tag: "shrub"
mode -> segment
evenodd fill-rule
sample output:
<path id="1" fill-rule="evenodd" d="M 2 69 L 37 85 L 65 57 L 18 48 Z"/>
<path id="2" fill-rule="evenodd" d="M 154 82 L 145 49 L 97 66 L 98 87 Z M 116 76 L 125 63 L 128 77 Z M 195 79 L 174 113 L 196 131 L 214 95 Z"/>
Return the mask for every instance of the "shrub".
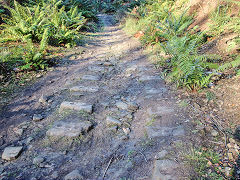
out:
<path id="1" fill-rule="evenodd" d="M 42 40 L 43 34 L 46 28 L 50 29 L 49 36 L 50 42 L 55 45 L 59 45 L 60 43 L 74 45 L 81 37 L 78 31 L 82 27 L 85 22 L 85 19 L 79 11 L 77 6 L 73 7 L 68 11 L 65 11 L 65 6 L 59 7 L 61 5 L 61 1 L 54 0 L 41 3 L 35 5 L 31 8 L 29 7 L 25 7 L 14 1 L 14 8 L 8 8 L 11 13 L 11 17 L 5 17 L 4 19 L 5 23 L 0 26 L 4 29 L 1 33 L 1 42 L 12 41 L 22 41 L 26 42 L 29 38 L 34 42 L 39 42 Z"/>
<path id="2" fill-rule="evenodd" d="M 166 80 L 170 82 L 175 82 L 178 87 L 186 87 L 192 90 L 197 90 L 204 87 L 207 87 L 211 80 L 210 81 L 211 75 L 206 74 L 206 70 L 209 66 L 209 63 L 207 61 L 207 57 L 197 54 L 197 50 L 198 42 L 201 37 L 201 35 L 199 39 L 192 39 L 186 35 L 182 37 L 174 36 L 165 43 L 162 46 L 165 53 L 171 55 L 171 59 L 168 59 L 165 64 L 167 68 L 166 75 Z"/>

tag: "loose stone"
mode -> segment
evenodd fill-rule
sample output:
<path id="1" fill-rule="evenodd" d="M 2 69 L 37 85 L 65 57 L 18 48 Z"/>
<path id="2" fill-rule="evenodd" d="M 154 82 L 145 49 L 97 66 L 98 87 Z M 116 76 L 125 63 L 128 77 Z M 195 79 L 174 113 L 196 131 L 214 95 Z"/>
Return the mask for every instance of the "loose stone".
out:
<path id="1" fill-rule="evenodd" d="M 166 150 L 161 150 L 163 151 L 158 152 L 155 157 L 156 160 L 157 158 L 157 160 L 165 158 L 168 153 Z"/>
<path id="2" fill-rule="evenodd" d="M 138 107 L 137 103 L 133 102 L 129 102 L 128 105 L 128 110 L 133 111 L 134 112 L 138 110 L 139 106 Z"/>
<path id="3" fill-rule="evenodd" d="M 123 130 L 126 135 L 130 134 L 131 131 L 130 128 L 123 128 Z"/>
<path id="4" fill-rule="evenodd" d="M 110 62 L 104 62 L 103 65 L 106 66 L 112 66 L 114 65 Z"/>
<path id="5" fill-rule="evenodd" d="M 23 147 L 21 146 L 17 146 L 19 147 L 7 147 L 5 148 L 3 153 L 2 155 L 2 159 L 7 160 L 14 160 L 19 156 L 22 151 Z"/>
<path id="6" fill-rule="evenodd" d="M 66 102 L 62 102 L 62 104 L 60 106 L 60 112 L 65 109 L 80 111 L 84 111 L 90 113 L 92 113 L 93 109 L 93 106 L 88 104 L 77 102 L 70 102 L 64 101 Z"/>
<path id="7" fill-rule="evenodd" d="M 127 103 L 121 102 L 123 101 L 118 101 L 117 103 L 116 101 L 116 106 L 120 109 L 127 110 L 128 108 L 128 107 Z"/>
<path id="8" fill-rule="evenodd" d="M 64 180 L 83 180 L 83 176 L 80 174 L 78 170 L 75 170 L 65 176 Z"/>
<path id="9" fill-rule="evenodd" d="M 33 117 L 33 121 L 41 121 L 43 118 L 44 117 L 40 114 L 34 114 Z"/>
<path id="10" fill-rule="evenodd" d="M 43 162 L 44 162 L 45 159 L 43 157 L 39 156 L 37 158 L 36 156 L 33 160 L 33 164 L 38 165 Z"/>

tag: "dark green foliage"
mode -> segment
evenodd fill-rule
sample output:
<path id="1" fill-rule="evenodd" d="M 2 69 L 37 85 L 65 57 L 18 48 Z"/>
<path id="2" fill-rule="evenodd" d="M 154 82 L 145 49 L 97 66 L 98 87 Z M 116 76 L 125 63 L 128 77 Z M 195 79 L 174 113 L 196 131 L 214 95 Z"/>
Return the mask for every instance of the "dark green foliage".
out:
<path id="1" fill-rule="evenodd" d="M 201 88 L 206 87 L 210 82 L 210 76 L 206 73 L 206 69 L 208 66 L 205 56 L 199 55 L 197 53 L 198 42 L 201 38 L 201 35 L 199 35 L 199 39 L 192 39 L 187 35 L 182 37 L 174 36 L 166 42 L 162 44 L 163 49 L 165 53 L 171 55 L 171 59 L 165 62 L 165 66 L 167 67 L 166 80 L 176 83 L 178 87 L 186 87 L 192 90 L 197 90 Z"/>
<path id="2" fill-rule="evenodd" d="M 8 8 L 11 13 L 11 18 L 7 17 L 4 19 L 6 23 L 2 24 L 1 26 L 3 29 L 0 40 L 1 42 L 12 41 L 26 41 L 30 39 L 35 42 L 40 42 L 47 27 L 49 29 L 48 38 L 52 41 L 48 41 L 52 43 L 50 44 L 59 45 L 60 43 L 72 45 L 76 44 L 81 38 L 78 32 L 85 22 L 85 19 L 79 11 L 77 6 L 73 7 L 68 11 L 65 11 L 65 6 L 59 7 L 62 1 L 53 1 L 45 2 L 35 5 L 31 8 L 29 7 L 25 7 L 14 1 L 15 8 Z"/>
<path id="3" fill-rule="evenodd" d="M 10 52 L 1 57 L 2 73 L 8 70 L 12 68 L 12 64 L 14 64 L 25 70 L 28 69 L 44 69 L 49 65 L 45 58 L 46 51 L 48 44 L 59 46 L 64 46 L 69 47 L 77 44 L 81 41 L 82 37 L 80 30 L 86 22 L 86 18 L 82 14 L 81 10 L 75 5 L 65 7 L 62 1 L 52 0 L 41 0 L 29 2 L 27 5 L 22 5 L 16 1 L 14 1 L 14 7 L 5 7 L 10 11 L 11 16 L 3 14 L 2 16 L 4 23 L 0 25 L 1 32 L 0 35 L 0 43 L 13 42 L 20 43 L 23 45 L 16 45 L 16 48 L 11 48 L 7 50 Z M 17 48 L 17 53 L 14 52 Z M 35 43 L 39 43 L 39 46 Z"/>
<path id="4" fill-rule="evenodd" d="M 28 40 L 27 42 L 27 46 L 24 47 L 23 50 L 24 51 L 23 56 L 23 61 L 24 65 L 20 66 L 20 69 L 24 70 L 33 69 L 35 70 L 40 69 L 45 69 L 48 65 L 46 61 L 45 59 L 44 61 L 44 52 L 40 49 L 36 48 L 31 41 L 32 40 Z"/>

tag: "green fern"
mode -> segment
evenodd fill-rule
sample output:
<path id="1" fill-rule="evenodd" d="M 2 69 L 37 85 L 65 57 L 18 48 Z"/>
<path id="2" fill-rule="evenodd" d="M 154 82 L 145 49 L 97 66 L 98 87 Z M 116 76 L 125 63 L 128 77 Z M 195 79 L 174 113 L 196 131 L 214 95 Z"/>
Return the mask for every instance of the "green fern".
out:
<path id="1" fill-rule="evenodd" d="M 40 43 L 40 51 L 44 51 L 46 48 L 48 43 L 49 35 L 49 30 L 50 29 L 46 28 L 43 34 L 42 39 Z"/>
<path id="2" fill-rule="evenodd" d="M 180 37 L 174 36 L 166 42 L 162 43 L 162 47 L 166 54 L 170 54 L 172 57 L 170 61 L 166 62 L 166 66 L 170 69 L 166 75 L 166 80 L 170 82 L 175 82 L 178 87 L 186 87 L 192 90 L 197 90 L 204 87 L 207 87 L 210 82 L 211 75 L 206 74 L 206 68 L 209 68 L 209 64 L 207 62 L 207 57 L 197 54 L 197 48 L 201 39 L 203 35 L 201 33 L 198 38 L 192 39 L 187 36 Z"/>
<path id="3" fill-rule="evenodd" d="M 240 54 L 236 59 L 230 62 L 228 62 L 220 66 L 217 70 L 221 72 L 232 68 L 236 68 L 240 66 Z"/>

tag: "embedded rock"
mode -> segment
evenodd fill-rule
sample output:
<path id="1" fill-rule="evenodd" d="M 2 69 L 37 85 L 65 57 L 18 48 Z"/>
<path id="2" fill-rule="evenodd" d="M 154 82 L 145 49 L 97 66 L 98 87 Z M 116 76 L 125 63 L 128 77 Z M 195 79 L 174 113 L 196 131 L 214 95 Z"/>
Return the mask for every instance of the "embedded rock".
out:
<path id="1" fill-rule="evenodd" d="M 99 89 L 99 87 L 95 86 L 88 87 L 84 86 L 77 86 L 70 88 L 70 92 L 71 91 L 77 92 L 75 91 L 89 92 L 94 93 L 98 91 Z"/>
<path id="2" fill-rule="evenodd" d="M 7 147 L 5 148 L 3 153 L 2 155 L 2 159 L 7 160 L 14 160 L 19 156 L 22 151 L 23 147 L 21 146 L 17 146 L 19 147 Z"/>
<path id="3" fill-rule="evenodd" d="M 101 79 L 100 76 L 96 75 L 98 76 L 94 75 L 84 75 L 84 77 L 83 75 L 81 79 L 84 80 L 97 81 Z"/>
<path id="4" fill-rule="evenodd" d="M 116 125 L 121 126 L 122 122 L 118 120 L 117 119 L 110 116 L 109 115 L 106 119 L 107 124 L 110 125 Z"/>
<path id="5" fill-rule="evenodd" d="M 77 102 L 70 102 L 64 101 L 66 102 L 62 102 L 62 104 L 60 106 L 60 111 L 64 110 L 65 109 L 80 111 L 84 111 L 90 113 L 92 113 L 93 109 L 93 106 L 85 103 Z"/>
<path id="6" fill-rule="evenodd" d="M 65 176 L 64 180 L 83 180 L 84 179 L 82 175 L 80 174 L 78 170 L 75 170 Z"/>
<path id="7" fill-rule="evenodd" d="M 77 121 L 69 121 L 71 122 L 65 121 L 56 121 L 51 129 L 48 130 L 46 134 L 49 136 L 60 137 L 69 137 L 71 138 L 80 136 L 82 134 L 86 133 L 91 128 L 93 124 L 89 121 L 79 121 L 75 120 Z"/>

